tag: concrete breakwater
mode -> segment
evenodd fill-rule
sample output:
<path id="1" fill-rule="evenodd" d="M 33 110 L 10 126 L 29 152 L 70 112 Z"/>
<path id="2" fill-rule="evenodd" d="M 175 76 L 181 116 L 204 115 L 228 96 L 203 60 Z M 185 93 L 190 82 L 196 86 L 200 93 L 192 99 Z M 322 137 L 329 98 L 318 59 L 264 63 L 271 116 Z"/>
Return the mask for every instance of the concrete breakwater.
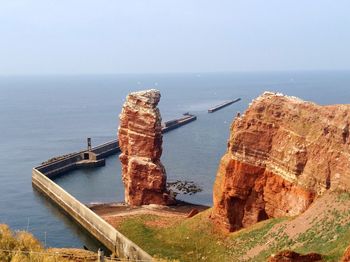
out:
<path id="1" fill-rule="evenodd" d="M 227 101 L 221 104 L 215 106 L 209 109 L 208 108 L 208 113 L 212 113 L 221 109 L 232 104 L 240 101 L 241 99 L 242 98 L 238 98 L 238 99 Z"/>
<path id="2" fill-rule="evenodd" d="M 117 139 L 115 139 L 94 147 L 89 150 L 83 150 L 76 153 L 67 154 L 63 156 L 55 157 L 42 163 L 43 164 L 35 168 L 44 173 L 47 177 L 52 178 L 73 170 L 80 168 L 93 167 L 97 167 L 105 165 L 105 160 L 104 158 L 109 156 L 120 152 L 119 143 Z M 196 120 L 198 118 L 196 116 L 188 114 L 178 119 L 173 120 L 163 123 L 162 133 L 166 133 L 189 123 Z"/>
<path id="3" fill-rule="evenodd" d="M 138 246 L 123 235 L 90 209 L 76 199 L 53 181 L 53 178 L 64 173 L 80 168 L 101 166 L 105 164 L 105 157 L 118 153 L 120 150 L 118 140 L 113 140 L 101 145 L 78 152 L 59 157 L 56 157 L 44 162 L 40 166 L 33 168 L 32 175 L 32 185 L 41 192 L 61 208 L 79 224 L 104 245 L 112 252 L 119 256 L 117 257 L 135 260 L 152 261 L 152 257 Z M 196 116 L 187 114 L 178 119 L 163 123 L 162 134 L 196 120 Z"/>
<path id="4" fill-rule="evenodd" d="M 165 133 L 182 126 L 187 124 L 191 122 L 196 120 L 198 118 L 195 116 L 187 113 L 183 115 L 185 116 L 183 117 L 178 119 L 165 122 L 163 127 L 162 129 L 162 133 Z"/>
<path id="5" fill-rule="evenodd" d="M 72 171 L 79 168 L 92 167 L 97 167 L 105 165 L 105 160 L 104 158 L 117 153 L 120 152 L 118 140 L 112 140 L 100 145 L 95 147 L 90 150 L 85 150 L 74 153 L 68 154 L 63 156 L 55 157 L 42 163 L 43 164 L 35 168 L 44 173 L 47 177 L 52 178 L 67 172 Z"/>

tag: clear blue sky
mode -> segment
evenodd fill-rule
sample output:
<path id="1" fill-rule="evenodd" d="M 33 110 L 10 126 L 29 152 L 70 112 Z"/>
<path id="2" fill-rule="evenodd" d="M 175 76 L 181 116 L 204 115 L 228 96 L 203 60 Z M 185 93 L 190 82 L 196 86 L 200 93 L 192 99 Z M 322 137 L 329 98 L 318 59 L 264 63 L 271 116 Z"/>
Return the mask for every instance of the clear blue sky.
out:
<path id="1" fill-rule="evenodd" d="M 350 70 L 350 0 L 344 0 L 171 0 L 1 0 L 0 5 L 0 74 L 44 74 L 129 73 L 188 72 L 233 71 L 305 70 Z"/>

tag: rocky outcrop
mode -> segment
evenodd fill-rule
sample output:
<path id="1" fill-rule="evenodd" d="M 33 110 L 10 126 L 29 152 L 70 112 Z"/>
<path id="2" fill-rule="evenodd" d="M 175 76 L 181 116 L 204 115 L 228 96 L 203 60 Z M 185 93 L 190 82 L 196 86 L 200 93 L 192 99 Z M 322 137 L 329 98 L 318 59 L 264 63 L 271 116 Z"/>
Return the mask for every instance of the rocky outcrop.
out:
<path id="1" fill-rule="evenodd" d="M 165 169 L 160 160 L 162 149 L 161 116 L 157 106 L 161 96 L 159 90 L 150 90 L 131 93 L 128 95 L 120 116 L 120 125 L 118 131 L 119 144 L 121 151 L 120 159 L 122 166 L 122 178 L 125 188 L 125 202 L 130 205 L 135 206 L 151 204 L 167 205 L 173 202 L 166 189 L 166 174 Z"/>
<path id="2" fill-rule="evenodd" d="M 322 261 L 322 257 L 321 255 L 316 253 L 312 253 L 304 255 L 291 251 L 283 251 L 279 253 L 270 257 L 267 261 L 270 262 L 311 262 Z"/>
<path id="3" fill-rule="evenodd" d="M 341 260 L 341 262 L 350 262 L 350 245 L 345 251 Z"/>
<path id="4" fill-rule="evenodd" d="M 265 93 L 253 101 L 243 116 L 238 115 L 232 124 L 230 137 L 228 143 L 228 148 L 220 163 L 215 183 L 213 196 L 214 206 L 211 217 L 221 228 L 230 231 L 249 226 L 264 219 L 285 216 L 295 216 L 306 210 L 317 196 L 330 189 L 347 189 L 350 185 L 350 141 L 349 137 L 350 105 L 321 106 L 295 98 L 269 92 Z"/>

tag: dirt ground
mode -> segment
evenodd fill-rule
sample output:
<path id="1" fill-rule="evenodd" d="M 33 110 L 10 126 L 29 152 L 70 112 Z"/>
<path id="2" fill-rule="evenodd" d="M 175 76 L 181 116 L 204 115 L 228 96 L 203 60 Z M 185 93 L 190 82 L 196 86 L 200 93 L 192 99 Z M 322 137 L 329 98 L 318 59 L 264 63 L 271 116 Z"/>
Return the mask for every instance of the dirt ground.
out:
<path id="1" fill-rule="evenodd" d="M 176 205 L 172 206 L 148 205 L 137 207 L 131 207 L 125 204 L 121 203 L 112 203 L 96 204 L 88 205 L 89 208 L 113 226 L 117 227 L 122 220 L 128 217 L 138 215 L 146 215 L 144 214 L 160 216 L 165 219 L 154 221 L 147 222 L 153 225 L 151 226 L 161 227 L 165 227 L 170 226 L 174 223 L 180 220 L 187 218 L 191 212 L 196 211 L 201 212 L 209 208 L 208 206 L 198 205 L 188 203 L 184 202 L 180 202 Z"/>

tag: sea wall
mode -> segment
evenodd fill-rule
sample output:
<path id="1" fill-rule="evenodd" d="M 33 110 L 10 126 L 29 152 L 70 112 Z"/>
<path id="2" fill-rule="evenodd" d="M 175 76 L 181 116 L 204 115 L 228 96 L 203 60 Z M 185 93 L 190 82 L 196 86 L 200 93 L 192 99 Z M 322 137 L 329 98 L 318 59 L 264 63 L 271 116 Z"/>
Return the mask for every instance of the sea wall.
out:
<path id="1" fill-rule="evenodd" d="M 36 167 L 37 170 L 45 174 L 47 177 L 52 178 L 63 173 L 71 171 L 76 169 L 77 167 L 76 163 L 82 160 L 83 159 L 82 155 L 84 151 L 83 151 L 76 154 L 73 154 L 58 160 Z"/>
<path id="2" fill-rule="evenodd" d="M 96 238 L 111 251 L 116 254 L 120 258 L 124 258 L 134 260 L 152 261 L 152 257 L 138 246 L 119 232 L 104 220 L 54 182 L 38 170 L 35 167 L 32 172 L 32 182 L 34 186 L 48 197 L 72 217 L 77 222 L 82 226 Z"/>
<path id="3" fill-rule="evenodd" d="M 74 154 L 69 154 L 66 156 L 55 158 L 51 161 L 47 161 L 43 164 L 35 168 L 39 171 L 43 173 L 48 177 L 52 179 L 64 173 L 83 167 L 97 166 L 101 166 L 101 161 L 98 162 L 97 164 L 89 165 L 89 163 L 80 163 L 84 158 L 84 154 L 89 154 L 89 159 L 91 160 L 103 160 L 104 158 L 117 153 L 120 152 L 118 140 L 113 140 L 98 146 L 92 148 L 90 152 L 86 150 L 81 151 Z"/>
<path id="4" fill-rule="evenodd" d="M 119 144 L 118 140 L 113 140 L 108 142 L 93 148 L 92 151 L 92 152 L 96 154 L 96 159 L 101 159 L 116 153 L 120 152 Z"/>
<path id="5" fill-rule="evenodd" d="M 196 120 L 197 118 L 196 116 L 192 115 L 187 115 L 182 118 L 175 120 L 169 121 L 164 123 L 164 127 L 162 128 L 162 132 L 163 134 L 168 132 L 172 130 L 187 124 Z"/>

